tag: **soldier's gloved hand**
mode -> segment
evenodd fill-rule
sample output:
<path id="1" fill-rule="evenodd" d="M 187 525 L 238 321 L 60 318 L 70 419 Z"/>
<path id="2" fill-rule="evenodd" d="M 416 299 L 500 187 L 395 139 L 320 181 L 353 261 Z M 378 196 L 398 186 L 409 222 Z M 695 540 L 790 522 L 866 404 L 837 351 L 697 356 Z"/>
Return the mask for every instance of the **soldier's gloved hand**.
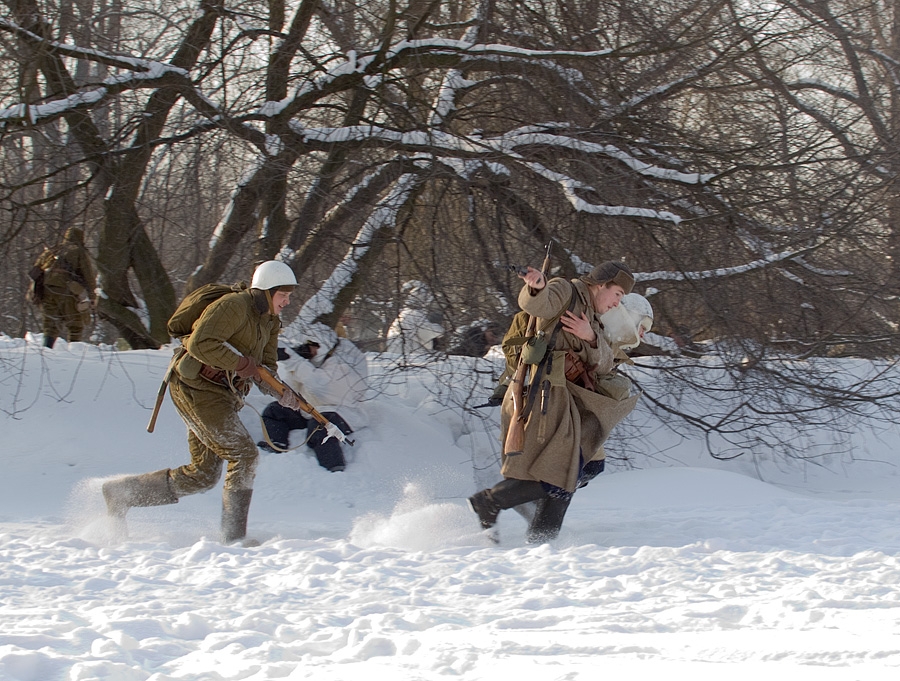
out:
<path id="1" fill-rule="evenodd" d="M 285 389 L 277 401 L 282 406 L 297 411 L 301 411 L 301 402 L 299 396 L 291 390 Z"/>
<path id="2" fill-rule="evenodd" d="M 259 370 L 259 366 L 253 358 L 248 356 L 242 356 L 238 361 L 236 369 L 236 374 L 243 379 L 249 379 L 260 380 L 261 376 Z"/>
<path id="3" fill-rule="evenodd" d="M 331 438 L 335 438 L 339 441 L 343 441 L 345 438 L 343 431 L 338 428 L 335 424 L 329 422 L 326 428 L 326 435 L 323 442 Z"/>

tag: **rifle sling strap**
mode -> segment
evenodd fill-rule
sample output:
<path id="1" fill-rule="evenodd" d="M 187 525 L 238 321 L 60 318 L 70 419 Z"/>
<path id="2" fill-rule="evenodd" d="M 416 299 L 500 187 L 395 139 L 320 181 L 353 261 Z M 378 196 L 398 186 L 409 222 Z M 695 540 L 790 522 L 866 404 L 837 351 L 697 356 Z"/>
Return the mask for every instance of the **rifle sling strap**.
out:
<path id="1" fill-rule="evenodd" d="M 547 349 L 543 358 L 533 370 L 532 379 L 528 388 L 527 399 L 520 418 L 526 421 L 530 414 L 537 396 L 541 388 L 541 380 L 546 371 L 547 365 L 553 353 L 557 336 L 562 327 L 561 319 L 564 313 L 563 311 L 559 317 L 547 344 Z M 567 311 L 571 312 L 574 308 L 575 304 L 575 290 L 573 285 L 572 292 Z"/>

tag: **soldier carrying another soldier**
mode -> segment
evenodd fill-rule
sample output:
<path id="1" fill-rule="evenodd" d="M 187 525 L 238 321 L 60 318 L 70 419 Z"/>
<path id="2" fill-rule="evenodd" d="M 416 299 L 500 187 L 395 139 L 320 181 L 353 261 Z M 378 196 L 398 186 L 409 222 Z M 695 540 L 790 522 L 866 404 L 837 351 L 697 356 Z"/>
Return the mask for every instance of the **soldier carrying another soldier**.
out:
<path id="1" fill-rule="evenodd" d="M 523 387 L 512 381 L 502 402 L 501 428 L 504 445 L 501 472 L 504 479 L 493 487 L 481 491 L 469 498 L 469 504 L 486 530 L 495 526 L 500 511 L 536 501 L 538 506 L 528 529 L 528 542 L 545 541 L 556 537 L 575 489 L 602 470 L 605 454 L 602 446 L 612 427 L 633 409 L 638 398 L 619 379 L 629 380 L 614 373 L 615 350 L 604 336 L 600 316 L 619 305 L 632 288 L 635 280 L 626 264 L 608 261 L 594 268 L 589 274 L 571 281 L 561 278 L 548 279 L 545 273 L 530 267 L 518 274 L 525 282 L 518 299 L 521 309 L 535 318 L 538 336 L 546 342 L 546 349 L 531 364 L 543 362 L 542 375 L 533 368 L 525 423 L 517 419 L 514 391 Z M 523 440 L 515 447 L 508 446 L 514 425 L 524 429 Z"/>

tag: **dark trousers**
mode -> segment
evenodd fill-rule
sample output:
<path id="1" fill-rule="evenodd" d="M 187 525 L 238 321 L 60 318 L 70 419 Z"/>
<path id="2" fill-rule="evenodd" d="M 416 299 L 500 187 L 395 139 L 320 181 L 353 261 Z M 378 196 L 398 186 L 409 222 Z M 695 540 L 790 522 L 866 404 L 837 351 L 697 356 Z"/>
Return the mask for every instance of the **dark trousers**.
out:
<path id="1" fill-rule="evenodd" d="M 272 402 L 263 410 L 262 417 L 269 437 L 274 444 L 285 449 L 289 447 L 289 432 L 293 430 L 307 429 L 307 445 L 313 450 L 320 465 L 330 471 L 343 470 L 346 464 L 340 443 L 335 437 L 325 440 L 326 431 L 316 420 L 300 412 L 285 407 L 276 402 Z M 344 433 L 348 434 L 353 431 L 340 415 L 334 412 L 322 412 L 324 416 Z"/>

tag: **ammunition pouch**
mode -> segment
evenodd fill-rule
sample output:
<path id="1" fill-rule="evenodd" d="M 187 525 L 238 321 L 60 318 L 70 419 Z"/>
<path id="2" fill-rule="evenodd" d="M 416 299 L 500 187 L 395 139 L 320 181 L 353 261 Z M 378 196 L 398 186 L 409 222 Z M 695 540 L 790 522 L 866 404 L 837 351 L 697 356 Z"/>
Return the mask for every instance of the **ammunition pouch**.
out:
<path id="1" fill-rule="evenodd" d="M 566 379 L 584 388 L 593 392 L 598 391 L 591 376 L 593 367 L 586 365 L 572 350 L 567 350 L 565 357 L 565 373 Z"/>
<path id="2" fill-rule="evenodd" d="M 182 357 L 178 359 L 177 372 L 181 377 L 187 380 L 195 380 L 200 376 L 200 372 L 202 367 L 202 363 L 187 352 L 184 352 Z"/>
<path id="3" fill-rule="evenodd" d="M 527 364 L 536 365 L 543 361 L 547 353 L 548 341 L 543 331 L 540 331 L 536 334 L 528 338 L 522 346 L 521 355 L 522 361 Z"/>
<path id="4" fill-rule="evenodd" d="M 224 386 L 228 386 L 228 379 L 226 371 L 201 363 L 200 366 L 199 375 L 203 378 L 213 383 Z"/>

